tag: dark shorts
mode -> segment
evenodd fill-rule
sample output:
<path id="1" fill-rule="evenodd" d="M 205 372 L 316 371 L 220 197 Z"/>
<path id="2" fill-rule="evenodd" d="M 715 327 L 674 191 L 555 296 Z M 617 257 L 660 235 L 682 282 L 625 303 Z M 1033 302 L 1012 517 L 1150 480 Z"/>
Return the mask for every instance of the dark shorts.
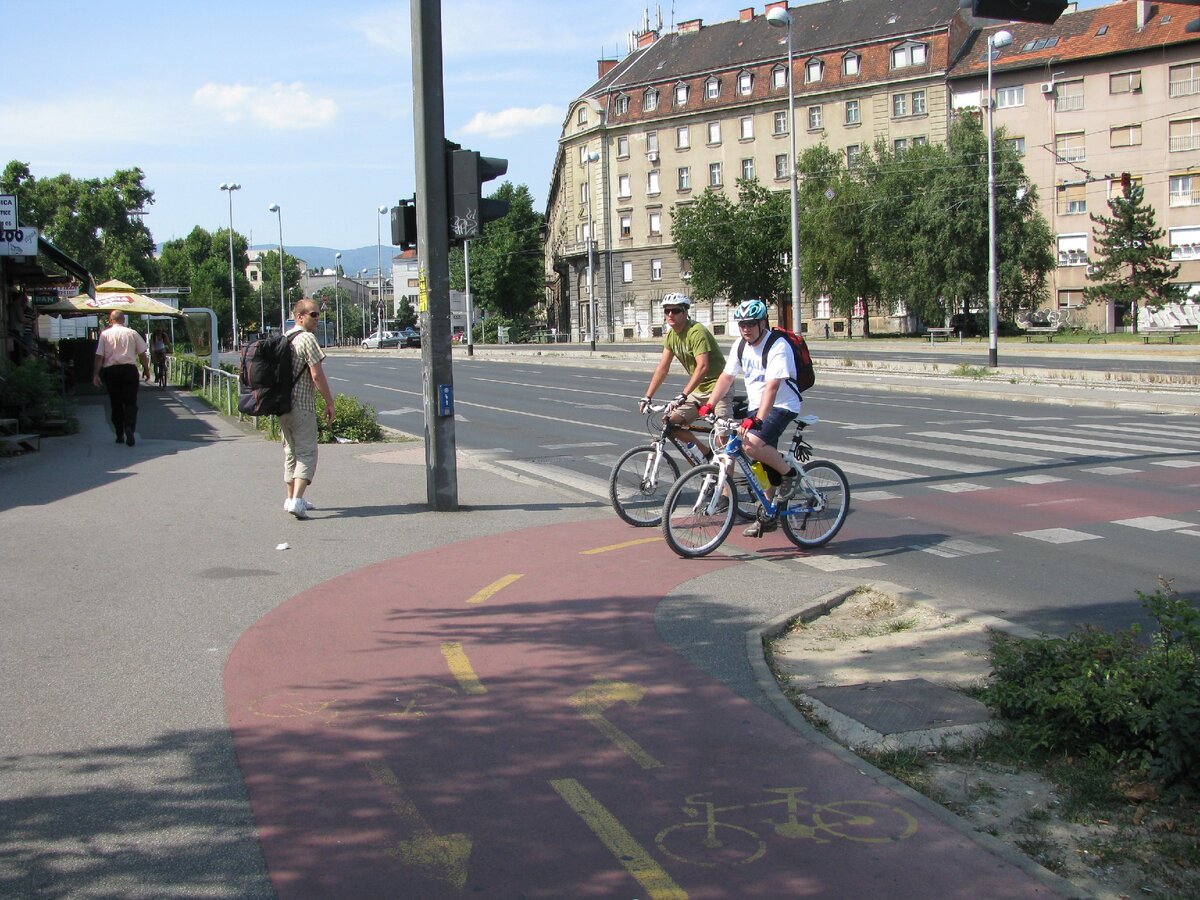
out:
<path id="1" fill-rule="evenodd" d="M 773 407 L 759 428 L 751 430 L 756 435 L 765 443 L 777 448 L 778 441 L 786 429 L 797 417 L 799 413 L 777 407 Z"/>

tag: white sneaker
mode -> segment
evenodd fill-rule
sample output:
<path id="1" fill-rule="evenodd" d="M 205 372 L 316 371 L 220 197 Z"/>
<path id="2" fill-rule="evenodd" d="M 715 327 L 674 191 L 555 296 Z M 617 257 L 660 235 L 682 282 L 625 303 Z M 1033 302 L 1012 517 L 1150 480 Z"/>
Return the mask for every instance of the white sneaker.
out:
<path id="1" fill-rule="evenodd" d="M 300 520 L 305 520 L 309 518 L 307 509 L 302 498 L 285 500 L 284 510 Z"/>
<path id="2" fill-rule="evenodd" d="M 316 510 L 317 508 L 315 505 L 303 498 L 295 498 L 307 510 Z M 283 506 L 284 510 L 290 512 L 289 504 L 291 500 L 286 498 Z"/>

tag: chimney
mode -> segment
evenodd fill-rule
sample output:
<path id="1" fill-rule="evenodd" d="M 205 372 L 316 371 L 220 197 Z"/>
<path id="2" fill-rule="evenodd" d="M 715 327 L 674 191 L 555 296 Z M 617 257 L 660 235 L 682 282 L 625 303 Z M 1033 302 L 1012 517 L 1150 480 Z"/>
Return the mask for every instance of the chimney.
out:
<path id="1" fill-rule="evenodd" d="M 602 59 L 597 61 L 597 79 L 602 78 L 605 76 L 615 68 L 618 62 L 617 60 Z"/>
<path id="2" fill-rule="evenodd" d="M 652 30 L 641 33 L 637 37 L 637 48 L 639 49 L 650 46 L 658 40 L 659 34 L 657 31 Z"/>
<path id="3" fill-rule="evenodd" d="M 752 20 L 754 16 L 754 8 L 752 7 L 741 9 L 739 16 L 739 21 L 743 22 L 747 22 Z"/>
<path id="4" fill-rule="evenodd" d="M 680 33 L 685 33 L 698 32 L 702 27 L 702 19 L 694 19 L 678 23 L 677 32 Z"/>
<path id="5" fill-rule="evenodd" d="M 788 7 L 787 0 L 776 0 L 776 2 L 768 2 L 764 8 L 764 15 L 768 13 L 773 9 L 777 7 L 781 7 L 786 11 Z"/>
<path id="6" fill-rule="evenodd" d="M 1148 0 L 1135 0 L 1135 25 L 1136 29 L 1140 30 L 1145 27 L 1151 14 L 1152 3 Z"/>

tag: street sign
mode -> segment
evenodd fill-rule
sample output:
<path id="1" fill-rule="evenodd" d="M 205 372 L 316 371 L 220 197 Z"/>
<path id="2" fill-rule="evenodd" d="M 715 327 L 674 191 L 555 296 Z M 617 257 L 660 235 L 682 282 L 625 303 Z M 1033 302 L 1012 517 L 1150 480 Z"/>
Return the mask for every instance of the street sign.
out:
<path id="1" fill-rule="evenodd" d="M 34 228 L 0 228 L 0 256 L 36 256 L 38 252 L 38 230 Z"/>
<path id="2" fill-rule="evenodd" d="M 17 196 L 8 194 L 0 194 L 0 230 L 8 230 L 18 228 L 18 217 Z"/>

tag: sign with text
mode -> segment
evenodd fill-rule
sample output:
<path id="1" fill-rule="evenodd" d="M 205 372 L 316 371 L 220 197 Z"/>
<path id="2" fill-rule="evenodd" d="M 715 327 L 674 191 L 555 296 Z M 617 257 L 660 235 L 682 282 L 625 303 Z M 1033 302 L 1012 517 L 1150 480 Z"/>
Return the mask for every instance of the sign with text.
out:
<path id="1" fill-rule="evenodd" d="M 18 227 L 18 217 L 17 196 L 8 194 L 0 194 L 0 229 L 14 229 Z"/>
<path id="2" fill-rule="evenodd" d="M 38 252 L 38 230 L 34 228 L 0 228 L 0 256 L 36 256 Z"/>

